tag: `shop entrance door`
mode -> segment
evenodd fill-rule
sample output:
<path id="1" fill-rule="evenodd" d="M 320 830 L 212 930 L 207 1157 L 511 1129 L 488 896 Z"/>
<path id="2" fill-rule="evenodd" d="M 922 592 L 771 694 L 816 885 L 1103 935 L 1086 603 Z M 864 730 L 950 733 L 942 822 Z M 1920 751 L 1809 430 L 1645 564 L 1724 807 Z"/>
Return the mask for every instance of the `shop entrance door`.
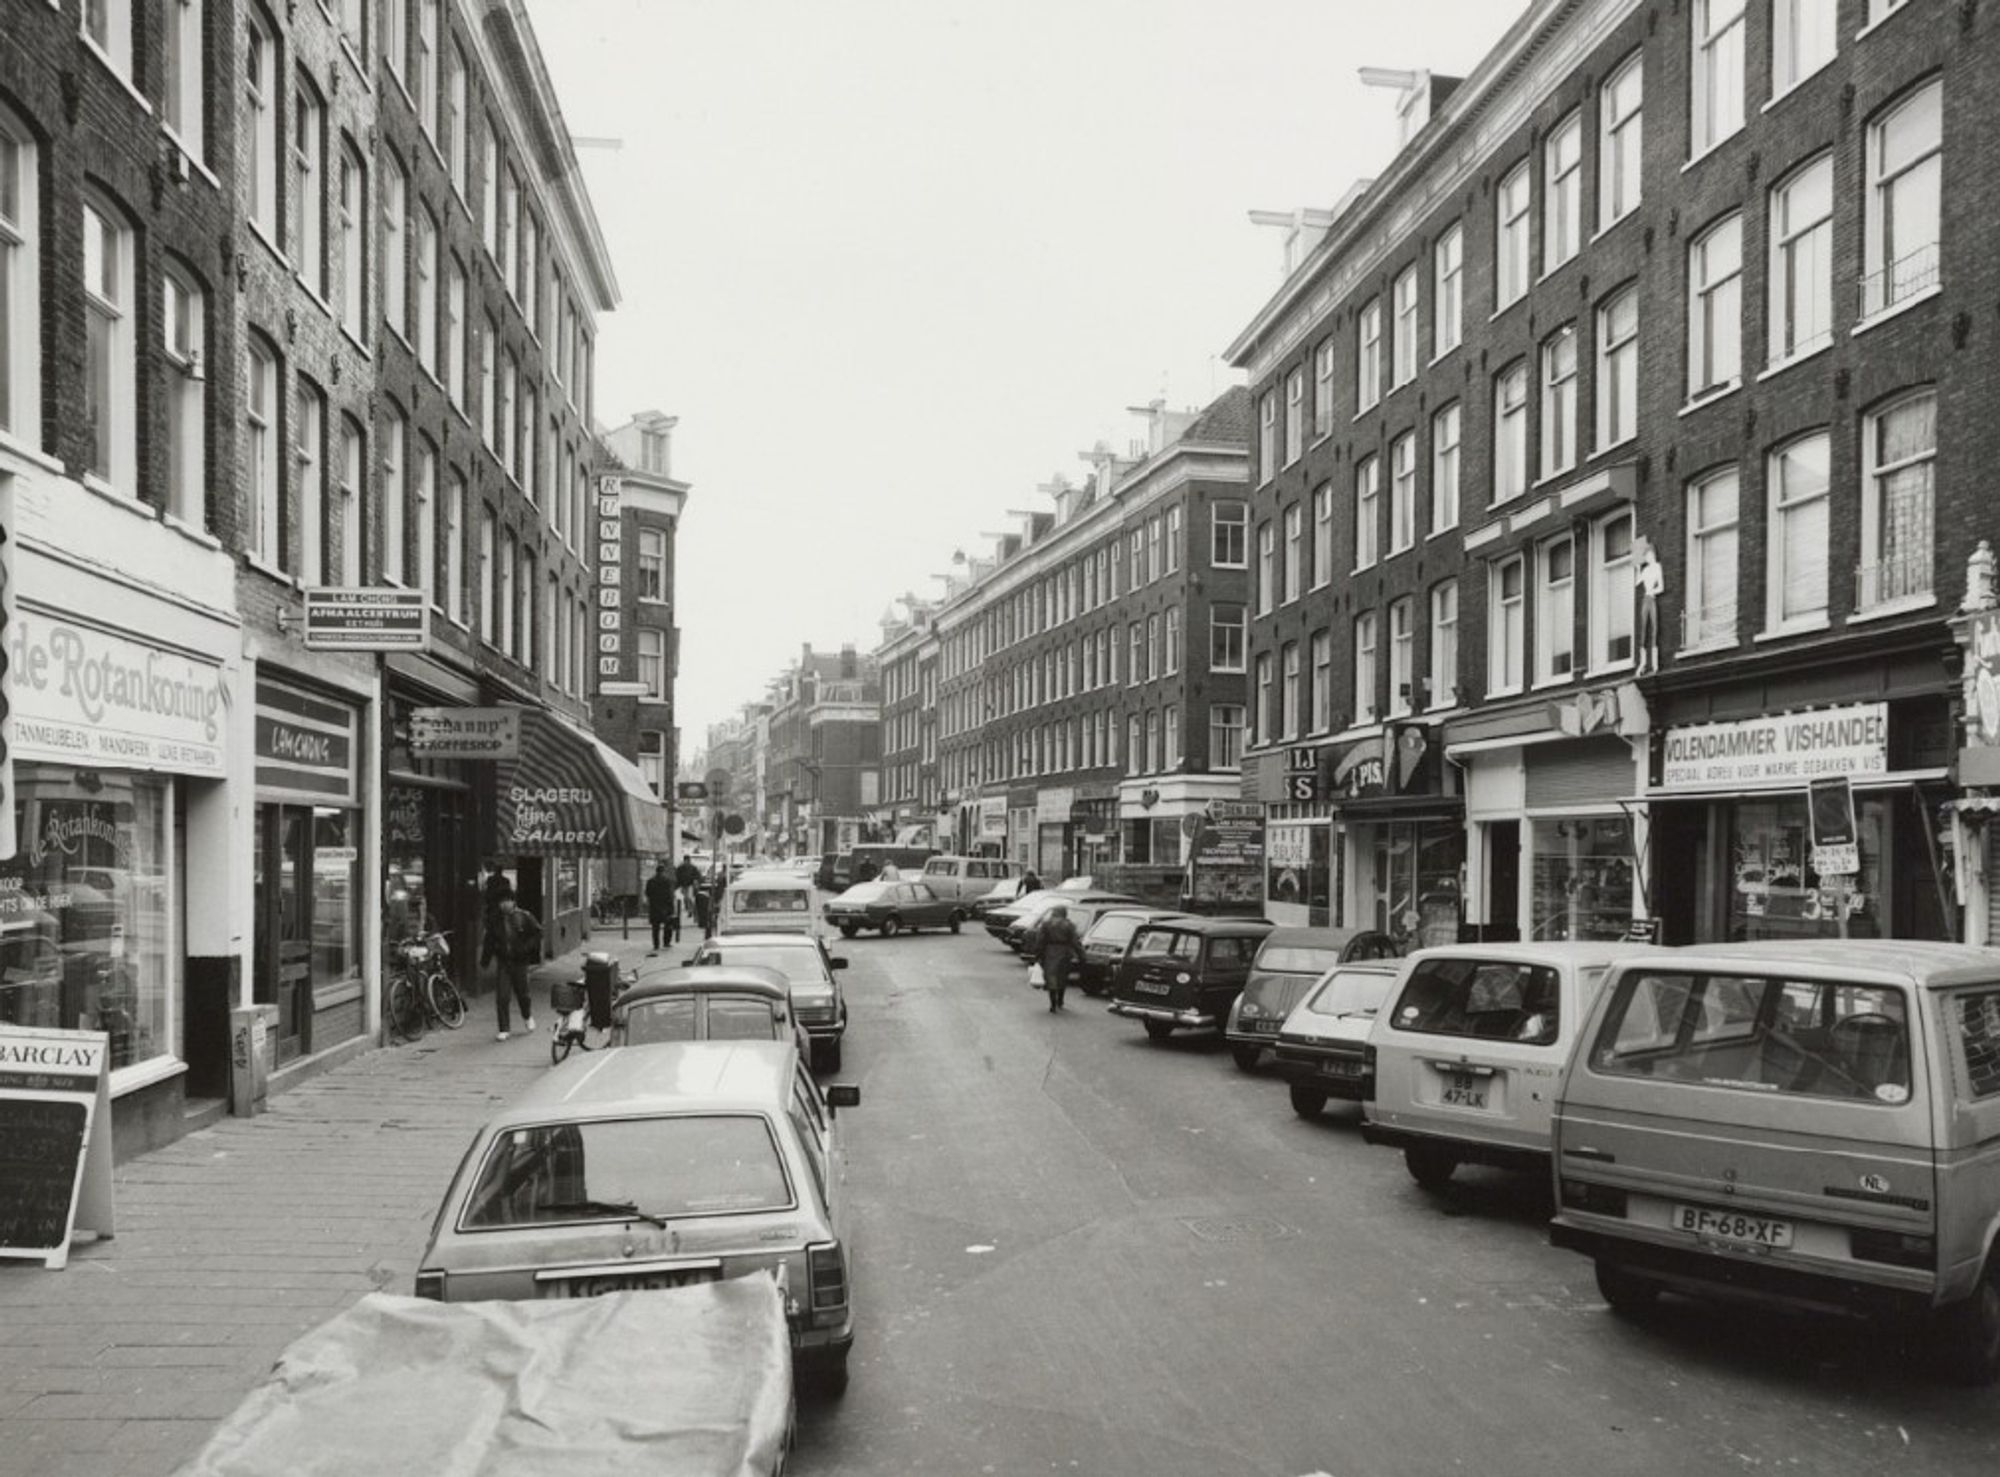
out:
<path id="1" fill-rule="evenodd" d="M 1487 823 L 1484 828 L 1488 850 L 1487 885 L 1487 920 L 1483 933 L 1483 941 L 1497 942 L 1519 940 L 1520 862 L 1520 822 L 1508 820 Z"/>

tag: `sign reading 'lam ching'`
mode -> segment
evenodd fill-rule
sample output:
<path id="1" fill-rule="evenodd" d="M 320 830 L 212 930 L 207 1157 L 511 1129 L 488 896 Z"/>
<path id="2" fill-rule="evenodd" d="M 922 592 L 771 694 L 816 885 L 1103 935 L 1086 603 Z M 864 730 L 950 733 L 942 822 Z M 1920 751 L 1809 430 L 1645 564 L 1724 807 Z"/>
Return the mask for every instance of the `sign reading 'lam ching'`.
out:
<path id="1" fill-rule="evenodd" d="M 364 651 L 423 650 L 427 640 L 428 598 L 422 590 L 406 590 L 394 587 L 366 588 L 314 588 L 305 590 L 304 642 L 307 648 Z"/>

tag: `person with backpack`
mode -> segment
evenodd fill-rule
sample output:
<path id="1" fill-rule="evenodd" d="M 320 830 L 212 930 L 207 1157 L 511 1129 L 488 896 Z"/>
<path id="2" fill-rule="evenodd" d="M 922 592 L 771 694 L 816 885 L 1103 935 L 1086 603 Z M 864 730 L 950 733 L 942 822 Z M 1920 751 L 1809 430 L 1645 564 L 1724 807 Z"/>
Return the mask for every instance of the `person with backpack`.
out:
<path id="1" fill-rule="evenodd" d="M 508 1041 L 510 1034 L 509 995 L 520 1008 L 524 1032 L 535 1030 L 527 970 L 539 960 L 542 926 L 532 914 L 520 907 L 510 892 L 497 901 L 497 927 L 486 937 L 481 964 L 498 961 L 500 977 L 495 990 L 498 1022 L 496 1041 Z"/>

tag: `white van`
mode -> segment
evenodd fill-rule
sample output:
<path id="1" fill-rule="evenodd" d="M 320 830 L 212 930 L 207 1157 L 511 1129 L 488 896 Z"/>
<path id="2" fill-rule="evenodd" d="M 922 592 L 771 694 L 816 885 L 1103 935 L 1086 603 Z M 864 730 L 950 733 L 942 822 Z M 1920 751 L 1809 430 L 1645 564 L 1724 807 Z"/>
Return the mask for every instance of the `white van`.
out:
<path id="1" fill-rule="evenodd" d="M 1364 1099 L 1363 1137 L 1370 1143 L 1402 1149 L 1411 1176 L 1427 1189 L 1443 1185 L 1461 1162 L 1548 1172 L 1552 1112 L 1559 1080 L 1575 1038 L 1612 962 L 1641 952 L 1668 952 L 1620 942 L 1544 942 L 1455 945 L 1421 951 L 1412 957 L 1392 1005 L 1378 1013 L 1368 1039 L 1374 1096 Z"/>
<path id="2" fill-rule="evenodd" d="M 996 884 L 1020 875 L 1018 865 L 1005 859 L 961 856 L 933 856 L 924 863 L 920 880 L 929 885 L 936 896 L 966 905 L 991 891 Z"/>
<path id="3" fill-rule="evenodd" d="M 751 933 L 796 932 L 818 936 L 820 931 L 815 909 L 812 881 L 780 872 L 749 872 L 728 885 L 723 894 L 716 924 L 717 933 Z"/>

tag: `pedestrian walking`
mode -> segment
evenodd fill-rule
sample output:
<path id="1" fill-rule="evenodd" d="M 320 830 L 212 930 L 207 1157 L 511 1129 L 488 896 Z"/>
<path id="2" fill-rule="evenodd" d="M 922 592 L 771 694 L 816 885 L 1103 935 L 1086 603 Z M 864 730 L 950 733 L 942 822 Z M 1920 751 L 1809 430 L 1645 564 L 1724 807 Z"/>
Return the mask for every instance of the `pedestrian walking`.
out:
<path id="1" fill-rule="evenodd" d="M 1058 904 L 1051 907 L 1041 922 L 1038 960 L 1042 967 L 1050 1012 L 1064 1011 L 1063 999 L 1071 972 L 1078 956 L 1079 935 L 1075 925 L 1068 919 L 1066 906 Z"/>
<path id="2" fill-rule="evenodd" d="M 665 860 L 657 861 L 655 873 L 647 879 L 644 891 L 652 937 L 652 953 L 657 954 L 664 945 L 676 942 L 678 935 L 678 899 L 675 881 L 668 871 Z"/>
<path id="3" fill-rule="evenodd" d="M 499 976 L 496 987 L 497 1041 L 507 1041 L 510 1035 L 509 994 L 521 1009 L 523 1031 L 533 1032 L 534 1024 L 528 978 L 529 966 L 539 958 L 542 929 L 538 919 L 519 906 L 510 892 L 497 903 L 497 927 L 487 935 L 482 952 L 482 963 L 498 962 Z"/>
<path id="4" fill-rule="evenodd" d="M 1043 885 L 1039 875 L 1030 867 L 1023 872 L 1020 887 L 1021 895 L 1041 890 Z"/>

